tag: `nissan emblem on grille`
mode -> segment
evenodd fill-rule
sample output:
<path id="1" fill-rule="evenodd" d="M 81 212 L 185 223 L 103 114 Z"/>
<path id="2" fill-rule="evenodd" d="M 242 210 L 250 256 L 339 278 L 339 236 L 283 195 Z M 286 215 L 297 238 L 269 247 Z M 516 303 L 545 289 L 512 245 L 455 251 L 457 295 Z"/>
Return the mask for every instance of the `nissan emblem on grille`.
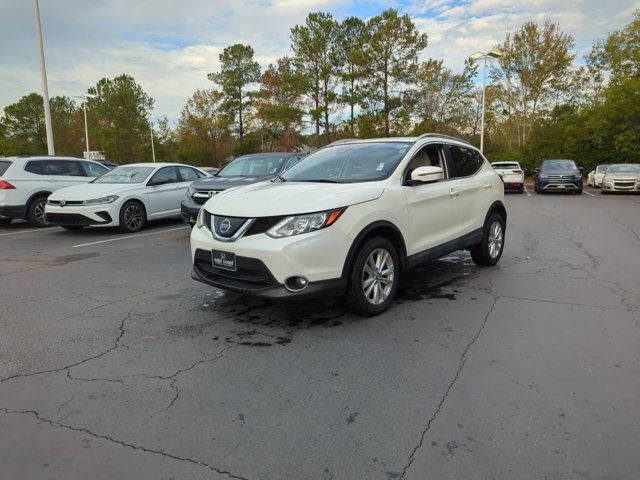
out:
<path id="1" fill-rule="evenodd" d="M 221 233 L 226 233 L 230 230 L 231 226 L 231 223 L 229 219 L 224 219 L 221 223 L 219 228 Z"/>

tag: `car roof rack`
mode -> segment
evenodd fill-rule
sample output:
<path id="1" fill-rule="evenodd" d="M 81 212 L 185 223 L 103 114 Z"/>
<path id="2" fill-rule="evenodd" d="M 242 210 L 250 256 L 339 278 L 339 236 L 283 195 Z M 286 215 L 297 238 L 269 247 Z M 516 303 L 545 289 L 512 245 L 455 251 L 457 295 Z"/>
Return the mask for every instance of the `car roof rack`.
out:
<path id="1" fill-rule="evenodd" d="M 453 140 L 473 146 L 471 143 L 465 140 L 449 135 L 437 133 L 424 133 L 417 138 L 421 139 L 429 137 L 434 137 L 446 139 L 451 140 Z"/>

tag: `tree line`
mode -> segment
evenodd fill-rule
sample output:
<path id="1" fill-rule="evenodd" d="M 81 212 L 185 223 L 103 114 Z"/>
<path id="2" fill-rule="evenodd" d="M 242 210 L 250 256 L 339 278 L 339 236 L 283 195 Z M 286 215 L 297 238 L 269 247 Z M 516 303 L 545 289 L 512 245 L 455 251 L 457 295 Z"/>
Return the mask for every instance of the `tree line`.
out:
<path id="1" fill-rule="evenodd" d="M 166 117 L 149 123 L 154 102 L 130 75 L 102 79 L 87 91 L 90 149 L 103 151 L 109 159 L 122 163 L 150 160 L 150 128 L 153 128 L 158 159 L 183 161 L 199 165 L 219 165 L 232 155 L 258 151 L 293 150 L 309 151 L 338 139 L 414 135 L 430 131 L 454 135 L 479 145 L 481 88 L 476 81 L 480 66 L 468 60 L 455 72 L 440 59 L 423 59 L 429 36 L 419 31 L 410 17 L 391 8 L 367 20 L 351 17 L 339 21 L 327 12 L 310 13 L 303 24 L 292 27 L 290 53 L 261 70 L 250 45 L 236 44 L 225 48 L 219 57 L 220 69 L 207 75 L 213 86 L 195 91 L 182 108 L 176 127 L 171 126 Z M 599 163 L 639 161 L 640 119 L 640 12 L 635 12 L 628 25 L 595 42 L 586 58 L 576 55 L 574 39 L 555 22 L 528 22 L 506 35 L 495 48 L 503 55 L 488 65 L 486 96 L 485 153 L 490 160 L 517 160 L 530 169 L 546 158 L 572 158 L 587 168 Z M 0 155 L 46 153 L 42 98 L 33 92 L 5 108 L 0 123 Z M 57 153 L 79 155 L 84 149 L 84 128 L 81 104 L 65 96 L 50 99 Z"/>

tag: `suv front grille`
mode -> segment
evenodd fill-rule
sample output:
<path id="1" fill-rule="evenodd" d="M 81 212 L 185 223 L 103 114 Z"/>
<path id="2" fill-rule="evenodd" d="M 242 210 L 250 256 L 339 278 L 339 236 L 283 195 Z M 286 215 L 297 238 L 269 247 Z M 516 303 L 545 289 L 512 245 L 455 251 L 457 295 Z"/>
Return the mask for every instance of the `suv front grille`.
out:
<path id="1" fill-rule="evenodd" d="M 192 196 L 193 201 L 199 205 L 203 205 L 212 197 L 223 191 L 224 190 L 197 190 Z"/>
<path id="2" fill-rule="evenodd" d="M 194 266 L 204 278 L 219 285 L 223 288 L 233 289 L 239 291 L 253 292 L 278 285 L 277 283 L 264 263 L 258 259 L 238 256 L 236 258 L 236 265 L 237 269 L 234 271 L 226 270 L 214 267 L 211 262 L 211 252 L 201 249 L 197 249 L 194 256 Z"/>
<path id="3" fill-rule="evenodd" d="M 284 218 L 284 216 L 273 216 L 271 217 L 262 217 L 256 218 L 254 222 L 251 226 L 243 236 L 249 236 L 264 233 L 266 232 Z M 211 215 L 208 211 L 204 210 L 203 217 L 204 224 L 210 229 L 212 228 Z"/>

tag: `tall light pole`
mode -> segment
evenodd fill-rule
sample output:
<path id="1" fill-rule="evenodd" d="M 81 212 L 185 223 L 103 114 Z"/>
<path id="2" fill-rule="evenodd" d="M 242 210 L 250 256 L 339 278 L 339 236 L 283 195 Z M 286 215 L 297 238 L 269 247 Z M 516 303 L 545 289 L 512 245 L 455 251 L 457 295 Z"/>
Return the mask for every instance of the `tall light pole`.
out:
<path id="1" fill-rule="evenodd" d="M 87 98 L 96 98 L 96 95 L 86 93 L 79 96 L 76 96 L 76 98 L 83 98 L 84 124 L 85 130 L 86 152 L 87 157 L 90 151 L 89 142 L 88 126 L 87 119 Z"/>
<path id="2" fill-rule="evenodd" d="M 153 129 L 153 125 L 151 117 L 149 117 L 149 121 L 150 133 L 151 142 L 152 156 L 153 162 L 156 162 L 155 152 L 154 143 Z"/>
<path id="3" fill-rule="evenodd" d="M 480 51 L 475 52 L 469 56 L 469 60 L 473 63 L 479 60 L 483 60 L 483 73 L 482 96 L 481 119 L 480 151 L 483 153 L 484 143 L 485 111 L 485 103 L 486 81 L 486 74 L 487 60 L 494 58 L 498 58 L 502 56 L 502 52 L 495 49 L 487 53 L 479 52 Z"/>
<path id="4" fill-rule="evenodd" d="M 44 108 L 46 132 L 48 155 L 55 155 L 55 151 L 52 128 L 50 107 L 46 71 L 44 52 L 42 36 L 40 17 L 38 0 L 34 0 L 34 7 L 36 27 L 37 39 L 39 50 L 39 56 L 41 76 L 42 91 L 44 104 Z"/>

